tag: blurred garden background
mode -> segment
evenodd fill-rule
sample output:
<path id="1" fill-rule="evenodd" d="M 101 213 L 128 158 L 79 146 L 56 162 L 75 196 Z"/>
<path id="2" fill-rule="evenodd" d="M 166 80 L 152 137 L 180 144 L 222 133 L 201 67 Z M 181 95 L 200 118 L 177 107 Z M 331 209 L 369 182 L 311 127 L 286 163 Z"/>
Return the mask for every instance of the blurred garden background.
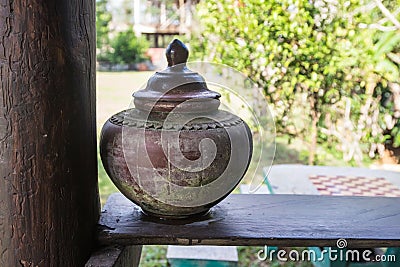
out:
<path id="1" fill-rule="evenodd" d="M 220 1 L 170 0 L 149 1 L 141 0 L 97 0 L 97 59 L 98 63 L 97 82 L 97 127 L 99 135 L 103 123 L 113 114 L 130 106 L 132 93 L 142 87 L 155 70 L 165 67 L 164 48 L 172 39 L 178 38 L 189 45 L 191 61 L 200 60 L 225 64 L 236 69 L 249 77 L 263 90 L 276 124 L 276 152 L 274 164 L 285 163 L 338 166 L 357 166 L 395 170 L 399 171 L 400 137 L 400 0 L 257 0 L 224 0 Z M 166 266 L 166 246 L 145 246 L 141 266 Z M 281 266 L 279 262 L 258 262 L 255 255 L 259 248 L 244 248 L 239 248 L 240 266 Z M 99 159 L 99 182 L 102 205 L 110 193 L 117 191 L 107 176 Z M 285 264 L 287 266 L 311 266 L 309 262 Z"/>

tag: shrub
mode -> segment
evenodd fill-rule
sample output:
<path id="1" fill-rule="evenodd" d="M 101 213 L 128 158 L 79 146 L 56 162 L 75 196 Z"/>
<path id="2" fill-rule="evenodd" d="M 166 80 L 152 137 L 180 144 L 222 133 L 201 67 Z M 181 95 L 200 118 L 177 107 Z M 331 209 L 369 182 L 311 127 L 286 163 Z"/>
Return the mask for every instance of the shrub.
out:
<path id="1" fill-rule="evenodd" d="M 111 39 L 110 44 L 110 48 L 108 52 L 107 58 L 110 63 L 117 64 L 129 64 L 138 63 L 146 59 L 145 53 L 146 53 L 149 47 L 147 40 L 142 37 L 137 37 L 132 30 L 126 30 L 128 31 L 119 32 L 115 37 Z"/>
<path id="2" fill-rule="evenodd" d="M 195 57 L 229 65 L 243 72 L 255 81 L 263 88 L 274 110 L 277 132 L 303 138 L 310 143 L 310 164 L 317 162 L 314 156 L 317 143 L 330 142 L 337 142 L 344 153 L 349 152 L 346 159 L 360 161 L 360 152 L 368 152 L 367 143 L 374 149 L 376 144 L 385 140 L 384 132 L 391 129 L 383 123 L 382 117 L 387 115 L 379 105 L 381 85 L 388 89 L 389 82 L 398 82 L 398 65 L 389 65 L 386 55 L 392 51 L 394 47 L 387 44 L 385 49 L 379 49 L 379 38 L 384 36 L 378 30 L 367 27 L 382 16 L 377 8 L 370 10 L 364 1 L 352 0 L 337 0 L 333 1 L 315 0 L 272 0 L 268 1 L 250 0 L 237 0 L 223 1 L 212 0 L 200 2 L 198 6 L 198 16 L 202 26 L 201 32 L 193 35 L 192 46 Z M 398 44 L 398 30 L 386 38 L 392 38 L 390 44 Z M 398 134 L 395 129 L 391 133 Z"/>

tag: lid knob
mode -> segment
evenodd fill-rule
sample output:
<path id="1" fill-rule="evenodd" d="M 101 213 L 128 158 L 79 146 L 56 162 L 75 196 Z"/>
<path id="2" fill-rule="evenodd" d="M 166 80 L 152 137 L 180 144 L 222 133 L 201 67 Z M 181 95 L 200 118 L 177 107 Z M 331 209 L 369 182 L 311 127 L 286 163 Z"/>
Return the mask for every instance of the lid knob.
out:
<path id="1" fill-rule="evenodd" d="M 155 73 L 148 81 L 145 89 L 138 91 L 133 94 L 135 107 L 140 110 L 144 110 L 154 112 L 169 112 L 173 110 L 176 113 L 203 113 L 217 110 L 220 104 L 219 100 L 220 94 L 208 89 L 205 79 L 199 74 L 188 69 L 186 64 L 189 54 L 188 48 L 179 39 L 174 39 L 168 46 L 165 53 L 168 63 L 168 67 L 164 70 Z"/>
<path id="2" fill-rule="evenodd" d="M 169 67 L 184 63 L 186 63 L 188 58 L 189 52 L 185 44 L 179 40 L 178 39 L 174 39 L 168 46 L 166 50 L 166 54 L 168 65 Z"/>

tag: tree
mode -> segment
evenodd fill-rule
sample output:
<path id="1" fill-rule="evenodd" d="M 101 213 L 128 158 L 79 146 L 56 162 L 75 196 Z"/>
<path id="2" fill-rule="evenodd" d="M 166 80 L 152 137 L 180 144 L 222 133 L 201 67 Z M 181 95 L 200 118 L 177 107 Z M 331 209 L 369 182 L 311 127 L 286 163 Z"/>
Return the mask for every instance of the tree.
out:
<path id="1" fill-rule="evenodd" d="M 354 59 L 347 63 L 351 66 L 349 75 L 357 81 L 350 93 L 351 101 L 351 117 L 349 116 L 347 124 L 353 123 L 352 128 L 347 134 L 334 130 L 333 134 L 340 137 L 340 141 L 353 135 L 348 147 L 358 147 L 358 151 L 363 146 L 365 151 L 373 158 L 377 153 L 382 156 L 387 143 L 392 146 L 400 146 L 400 125 L 399 121 L 400 113 L 400 78 L 399 71 L 400 61 L 396 61 L 400 56 L 400 29 L 395 25 L 399 24 L 397 20 L 400 10 L 398 1 L 384 1 L 376 0 L 370 2 L 362 3 L 354 8 L 352 12 L 346 15 L 351 20 L 355 21 L 356 26 L 355 33 L 350 40 L 356 49 L 352 49 L 347 58 Z M 361 150 L 356 157 L 361 158 Z"/>
<path id="2" fill-rule="evenodd" d="M 314 163 L 314 154 L 316 147 L 318 135 L 318 124 L 325 110 L 340 99 L 345 90 L 349 88 L 346 78 L 346 70 L 340 63 L 342 59 L 339 50 L 347 49 L 348 44 L 347 37 L 352 33 L 353 27 L 345 27 L 348 23 L 342 15 L 342 7 L 331 3 L 327 4 L 322 1 L 311 2 L 307 0 L 294 1 L 269 1 L 265 2 L 248 0 L 250 1 L 208 1 L 200 4 L 199 15 L 205 29 L 200 37 L 202 45 L 201 49 L 215 61 L 230 65 L 244 72 L 264 88 L 270 103 L 274 103 L 275 109 L 278 113 L 276 117 L 277 129 L 281 132 L 297 135 L 310 136 L 310 163 Z M 304 108 L 308 110 L 309 118 L 303 118 L 309 122 L 298 128 L 298 118 L 293 104 L 297 99 L 298 95 L 303 95 L 306 104 Z"/>
<path id="3" fill-rule="evenodd" d="M 98 59 L 100 61 L 106 59 L 106 53 L 109 48 L 109 44 L 110 40 L 109 36 L 110 30 L 109 25 L 112 19 L 112 16 L 108 9 L 107 4 L 108 6 L 108 0 L 96 0 L 96 43 Z"/>
<path id="4" fill-rule="evenodd" d="M 119 12 L 123 23 L 124 23 L 129 27 L 133 27 L 134 23 L 134 16 L 133 1 L 131 0 L 122 0 L 121 4 L 120 5 L 122 6 L 120 6 L 122 10 L 121 11 L 123 12 Z"/>
<path id="5" fill-rule="evenodd" d="M 112 39 L 110 44 L 111 48 L 108 57 L 111 63 L 120 64 L 128 64 L 137 63 L 145 59 L 146 59 L 145 54 L 149 46 L 148 41 L 141 37 L 136 37 L 135 33 L 130 29 L 126 31 L 120 32 Z"/>
<path id="6" fill-rule="evenodd" d="M 198 6 L 198 16 L 203 28 L 194 38 L 192 45 L 194 55 L 200 58 L 230 65 L 245 73 L 262 87 L 274 109 L 276 126 L 279 133 L 302 137 L 310 143 L 309 164 L 316 163 L 315 153 L 317 144 L 325 141 L 334 131 L 326 131 L 334 125 L 346 122 L 346 110 L 350 109 L 348 123 L 360 127 L 361 135 L 354 137 L 364 142 L 382 142 L 384 132 L 372 130 L 379 126 L 381 113 L 376 116 L 377 101 L 371 97 L 377 93 L 375 83 L 371 82 L 373 78 L 379 80 L 379 84 L 384 87 L 394 79 L 395 68 L 390 67 L 373 51 L 378 42 L 370 36 L 375 36 L 377 29 L 361 29 L 361 25 L 371 24 L 374 19 L 370 5 L 361 1 L 330 1 L 316 0 L 280 1 L 276 0 L 268 1 L 247 0 L 215 1 L 202 1 Z M 372 117 L 377 117 L 373 124 L 364 124 L 365 128 L 358 121 L 366 116 L 368 123 Z M 339 143 L 344 141 L 338 138 L 346 134 L 342 132 L 333 136 Z M 349 104 L 347 99 L 357 99 Z M 351 153 L 353 159 L 358 153 Z M 333 127 L 337 133 L 339 127 Z"/>

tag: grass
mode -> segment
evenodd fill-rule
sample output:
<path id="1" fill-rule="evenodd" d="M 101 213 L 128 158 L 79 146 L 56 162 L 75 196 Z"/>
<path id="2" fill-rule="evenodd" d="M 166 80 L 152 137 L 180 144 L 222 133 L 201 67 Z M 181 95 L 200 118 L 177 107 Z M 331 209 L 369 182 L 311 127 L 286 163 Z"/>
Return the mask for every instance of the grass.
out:
<path id="1" fill-rule="evenodd" d="M 127 108 L 128 108 L 131 103 L 132 97 L 132 93 L 136 91 L 142 87 L 153 73 L 154 72 L 97 72 L 97 90 L 96 94 L 97 118 L 97 140 L 99 140 L 101 129 L 106 120 L 114 114 Z M 110 194 L 118 191 L 111 181 L 108 177 L 103 167 L 99 155 L 98 158 L 98 165 L 99 187 L 101 204 L 103 205 Z"/>
<path id="2" fill-rule="evenodd" d="M 132 100 L 132 93 L 142 87 L 154 72 L 97 72 L 97 133 L 99 138 L 102 125 L 106 120 L 114 114 L 129 107 Z M 306 164 L 307 161 L 305 145 L 299 140 L 292 140 L 290 143 L 287 137 L 280 137 L 276 139 L 276 151 L 274 164 L 291 163 L 299 163 Z M 282 266 L 291 267 L 298 266 L 307 267 L 312 265 L 307 262 L 291 262 L 283 263 L 276 261 L 271 262 L 267 261 L 260 262 L 256 256 L 261 247 L 238 247 L 239 257 L 239 266 Z M 167 246 L 144 246 L 142 255 L 141 264 L 142 267 L 148 267 L 167 266 L 166 255 Z M 99 188 L 102 206 L 110 194 L 118 191 L 106 174 L 99 157 L 98 158 Z M 339 159 L 333 157 L 325 151 L 319 151 L 331 165 L 344 165 L 344 162 Z M 268 161 L 261 161 L 261 166 L 265 166 Z M 248 182 L 245 177 L 244 182 Z"/>

